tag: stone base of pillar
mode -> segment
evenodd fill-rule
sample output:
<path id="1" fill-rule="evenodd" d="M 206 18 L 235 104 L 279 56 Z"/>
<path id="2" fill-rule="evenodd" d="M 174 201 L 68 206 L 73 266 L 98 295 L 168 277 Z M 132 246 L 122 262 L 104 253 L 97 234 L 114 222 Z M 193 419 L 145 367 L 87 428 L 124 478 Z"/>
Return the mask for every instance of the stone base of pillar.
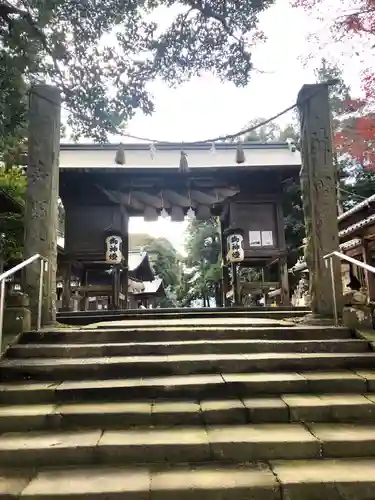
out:
<path id="1" fill-rule="evenodd" d="M 321 316 L 313 313 L 309 313 L 302 317 L 303 318 L 298 318 L 298 323 L 301 324 L 315 326 L 333 326 L 334 324 L 334 318 L 332 318 Z"/>
<path id="2" fill-rule="evenodd" d="M 4 312 L 3 335 L 3 340 L 1 348 L 2 351 L 17 335 L 31 329 L 31 314 L 29 297 L 25 294 L 12 294 L 7 297 L 7 304 Z"/>
<path id="3" fill-rule="evenodd" d="M 351 306 L 345 306 L 343 309 L 343 325 L 349 328 L 354 329 L 372 329 L 373 325 L 372 312 L 370 306 L 364 305 L 353 305 Z"/>

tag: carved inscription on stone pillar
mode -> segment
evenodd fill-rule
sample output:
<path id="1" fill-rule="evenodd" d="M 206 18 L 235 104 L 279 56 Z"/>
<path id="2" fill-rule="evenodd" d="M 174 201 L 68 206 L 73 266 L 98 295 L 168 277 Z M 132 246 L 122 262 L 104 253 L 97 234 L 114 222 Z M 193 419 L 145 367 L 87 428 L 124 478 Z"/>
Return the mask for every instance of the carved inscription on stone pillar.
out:
<path id="1" fill-rule="evenodd" d="M 37 85 L 31 89 L 30 100 L 28 147 L 28 165 L 27 169 L 28 181 L 25 218 L 25 259 L 39 253 L 48 260 L 48 266 L 44 276 L 42 325 L 54 322 L 56 317 L 56 283 L 57 249 L 58 202 L 59 188 L 59 170 L 58 166 L 60 137 L 60 93 L 57 88 L 45 85 Z M 32 321 L 35 327 L 39 287 L 39 263 L 37 262 L 25 268 L 25 290 L 29 294 L 32 311 Z"/>
<path id="2" fill-rule="evenodd" d="M 313 313 L 320 316 L 333 317 L 334 311 L 330 272 L 323 260 L 323 256 L 331 252 L 339 249 L 337 213 L 335 168 L 333 162 L 331 122 L 330 117 L 328 94 L 328 86 L 324 84 L 304 85 L 298 96 L 298 105 L 301 122 L 301 143 L 302 167 L 300 175 L 305 221 L 306 237 L 307 241 L 305 255 L 310 274 L 310 284 L 311 306 Z M 335 259 L 334 273 L 337 290 L 337 303 L 341 304 L 342 293 L 339 261 Z"/>

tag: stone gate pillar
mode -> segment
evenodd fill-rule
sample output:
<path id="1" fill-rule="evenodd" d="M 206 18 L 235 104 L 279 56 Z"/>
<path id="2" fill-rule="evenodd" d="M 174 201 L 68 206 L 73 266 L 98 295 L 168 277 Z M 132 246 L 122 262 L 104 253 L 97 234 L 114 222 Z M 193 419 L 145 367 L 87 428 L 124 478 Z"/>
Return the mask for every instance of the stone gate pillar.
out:
<path id="1" fill-rule="evenodd" d="M 60 92 L 57 88 L 46 85 L 34 85 L 30 92 L 29 126 L 28 137 L 28 160 L 27 173 L 28 183 L 26 200 L 25 223 L 25 250 L 24 255 L 26 259 L 37 253 L 48 259 L 48 267 L 44 275 L 44 286 L 42 316 L 42 325 L 53 323 L 56 319 L 56 283 L 58 208 L 59 182 L 60 115 L 61 111 L 61 99 Z M 37 262 L 25 268 L 24 279 L 24 289 L 29 296 L 32 312 L 32 325 L 36 326 L 37 306 L 39 287 L 39 277 L 40 263 Z"/>
<path id="2" fill-rule="evenodd" d="M 337 213 L 337 192 L 335 168 L 333 161 L 331 119 L 329 105 L 328 84 L 303 85 L 299 93 L 297 103 L 300 114 L 301 126 L 301 143 L 302 165 L 300 176 L 305 220 L 306 237 L 307 241 L 305 253 L 306 260 L 310 275 L 310 286 L 311 306 L 313 314 L 321 317 L 334 318 L 334 308 L 330 272 L 323 260 L 323 256 L 339 249 Z M 342 289 L 339 260 L 334 258 L 334 274 L 336 285 L 337 305 L 341 305 Z"/>

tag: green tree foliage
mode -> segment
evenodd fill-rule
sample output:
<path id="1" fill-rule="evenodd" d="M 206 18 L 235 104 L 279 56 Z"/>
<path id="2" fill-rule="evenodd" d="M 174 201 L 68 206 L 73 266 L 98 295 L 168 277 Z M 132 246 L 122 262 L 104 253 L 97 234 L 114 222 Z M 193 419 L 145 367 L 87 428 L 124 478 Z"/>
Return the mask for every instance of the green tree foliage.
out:
<path id="1" fill-rule="evenodd" d="M 105 140 L 107 133 L 117 133 L 138 109 L 147 114 L 153 112 L 153 102 L 147 87 L 148 83 L 158 77 L 173 86 L 204 71 L 209 71 L 238 86 L 244 86 L 248 83 L 253 65 L 249 48 L 263 36 L 257 29 L 259 15 L 272 4 L 275 0 L 251 0 L 247 2 L 210 0 L 203 2 L 199 0 L 149 0 L 145 1 L 103 0 L 0 0 L 0 137 L 16 137 L 23 125 L 26 102 L 26 83 L 38 81 L 52 82 L 61 89 L 67 106 L 72 112 L 70 124 L 77 136 L 93 137 L 98 140 Z"/>
<path id="2" fill-rule="evenodd" d="M 170 241 L 164 238 L 156 238 L 149 237 L 144 249 L 148 254 L 156 276 L 162 278 L 165 287 L 174 290 L 179 283 L 180 279 L 180 269 L 178 253 Z"/>
<path id="3" fill-rule="evenodd" d="M 346 167 L 346 172 L 345 181 L 341 183 L 341 195 L 343 208 L 346 210 L 350 208 L 355 204 L 372 195 L 375 194 L 375 172 L 372 170 L 368 170 L 359 164 L 355 164 Z"/>
<path id="4" fill-rule="evenodd" d="M 217 218 L 213 217 L 206 220 L 200 221 L 194 219 L 190 221 L 186 233 L 186 240 L 185 249 L 187 256 L 185 263 L 185 269 L 182 281 L 178 291 L 178 300 L 183 305 L 189 305 L 196 300 L 202 300 L 204 305 L 208 305 L 209 299 L 214 298 L 217 304 L 220 303 L 221 297 L 220 282 L 222 274 L 221 267 L 221 240 L 219 223 Z"/>
<path id="5" fill-rule="evenodd" d="M 0 252 L 1 260 L 5 263 L 18 260 L 22 258 L 23 250 L 24 231 L 23 218 L 23 214 L 8 213 L 0 215 L 0 236 L 1 234 Z M 25 205 L 25 198 L 27 186 L 27 177 L 22 168 L 16 166 L 12 167 L 2 166 L 0 169 L 0 188 L 6 192 L 23 206 Z M 64 235 L 64 224 L 65 214 L 63 204 L 59 198 L 58 209 L 59 224 L 58 228 L 61 235 Z"/>
<path id="6" fill-rule="evenodd" d="M 375 172 L 358 163 L 357 159 L 347 154 L 343 155 L 335 154 L 335 160 L 337 165 L 338 181 L 338 194 L 342 210 L 346 210 L 363 199 L 375 193 Z M 300 254 L 304 236 L 304 217 L 301 196 L 300 184 L 298 179 L 289 179 L 284 182 L 283 191 L 283 206 L 286 241 L 288 249 L 288 265 L 293 265 Z M 315 73 L 317 82 L 323 82 L 334 79 L 338 81 L 337 85 L 330 87 L 330 103 L 332 115 L 332 124 L 335 140 L 337 131 L 350 127 L 352 117 L 347 113 L 348 103 L 353 102 L 349 86 L 344 82 L 342 72 L 338 66 L 323 59 L 320 66 Z M 292 123 L 283 128 L 275 123 L 270 123 L 252 132 L 247 136 L 246 140 L 263 142 L 272 141 L 284 141 L 289 138 L 294 139 L 298 144 L 299 138 L 298 123 Z M 262 121 L 262 117 L 253 120 L 254 125 Z"/>
<path id="7" fill-rule="evenodd" d="M 6 213 L 0 215 L 0 254 L 1 268 L 7 261 L 19 259 L 22 255 L 23 245 L 23 214 Z M 26 191 L 27 181 L 26 176 L 20 168 L 16 167 L 10 168 L 0 167 L 0 188 L 12 197 L 22 205 L 24 204 L 24 198 Z"/>
<path id="8" fill-rule="evenodd" d="M 288 139 L 296 140 L 298 138 L 297 127 L 297 123 L 292 123 L 282 128 L 277 122 L 271 122 L 254 130 L 245 136 L 245 141 L 254 142 L 262 142 L 264 143 L 272 141 L 280 141 L 284 142 Z M 249 127 L 254 126 L 266 120 L 262 117 L 258 117 L 250 121 L 248 125 Z"/>
<path id="9" fill-rule="evenodd" d="M 14 55 L 12 50 L 6 50 L 2 43 L 0 42 L 0 163 L 2 163 L 9 167 L 15 164 L 19 164 L 20 144 L 25 135 L 26 108 L 27 104 L 25 77 L 17 64 L 17 59 Z M 0 22 L 0 41 L 2 37 L 1 20 Z"/>
<path id="10" fill-rule="evenodd" d="M 151 265 L 154 271 L 155 275 L 163 280 L 163 284 L 166 291 L 166 297 L 158 301 L 161 307 L 173 307 L 176 303 L 176 294 L 180 286 L 181 276 L 181 258 L 175 248 L 170 241 L 164 238 L 155 238 L 147 234 L 130 234 L 129 251 L 144 251 L 148 253 Z"/>
<path id="11" fill-rule="evenodd" d="M 0 189 L 3 189 L 5 191 L 16 200 L 23 205 L 26 192 L 27 184 L 27 178 L 24 172 L 21 168 L 17 167 L 9 168 L 2 166 L 0 169 Z"/>
<path id="12" fill-rule="evenodd" d="M 359 162 L 353 145 L 353 155 L 346 153 L 340 154 L 341 148 L 340 148 L 342 136 L 347 136 L 346 131 L 356 126 L 361 109 L 358 110 L 358 100 L 352 97 L 350 88 L 344 81 L 341 69 L 335 64 L 329 63 L 327 60 L 323 59 L 320 66 L 316 71 L 316 77 L 318 82 L 323 82 L 332 79 L 338 80 L 338 84 L 332 87 L 330 91 L 330 103 L 332 115 L 332 125 L 334 136 L 334 145 L 337 151 L 336 158 L 339 187 L 338 195 L 341 210 L 346 210 L 363 199 L 375 193 L 375 172 Z M 349 111 L 353 106 L 356 111 L 354 115 Z"/>

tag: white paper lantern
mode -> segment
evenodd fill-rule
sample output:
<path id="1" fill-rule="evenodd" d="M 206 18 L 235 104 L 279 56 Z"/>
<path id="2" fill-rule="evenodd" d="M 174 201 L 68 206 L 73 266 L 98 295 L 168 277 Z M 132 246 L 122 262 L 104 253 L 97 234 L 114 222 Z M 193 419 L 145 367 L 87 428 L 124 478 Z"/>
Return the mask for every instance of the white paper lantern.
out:
<path id="1" fill-rule="evenodd" d="M 120 264 L 123 258 L 121 246 L 122 246 L 122 238 L 119 236 L 112 235 L 105 238 L 106 252 L 106 262 L 110 264 Z"/>
<path id="2" fill-rule="evenodd" d="M 241 234 L 231 234 L 227 239 L 228 245 L 228 249 L 227 260 L 230 262 L 241 262 L 244 260 L 243 237 Z"/>

